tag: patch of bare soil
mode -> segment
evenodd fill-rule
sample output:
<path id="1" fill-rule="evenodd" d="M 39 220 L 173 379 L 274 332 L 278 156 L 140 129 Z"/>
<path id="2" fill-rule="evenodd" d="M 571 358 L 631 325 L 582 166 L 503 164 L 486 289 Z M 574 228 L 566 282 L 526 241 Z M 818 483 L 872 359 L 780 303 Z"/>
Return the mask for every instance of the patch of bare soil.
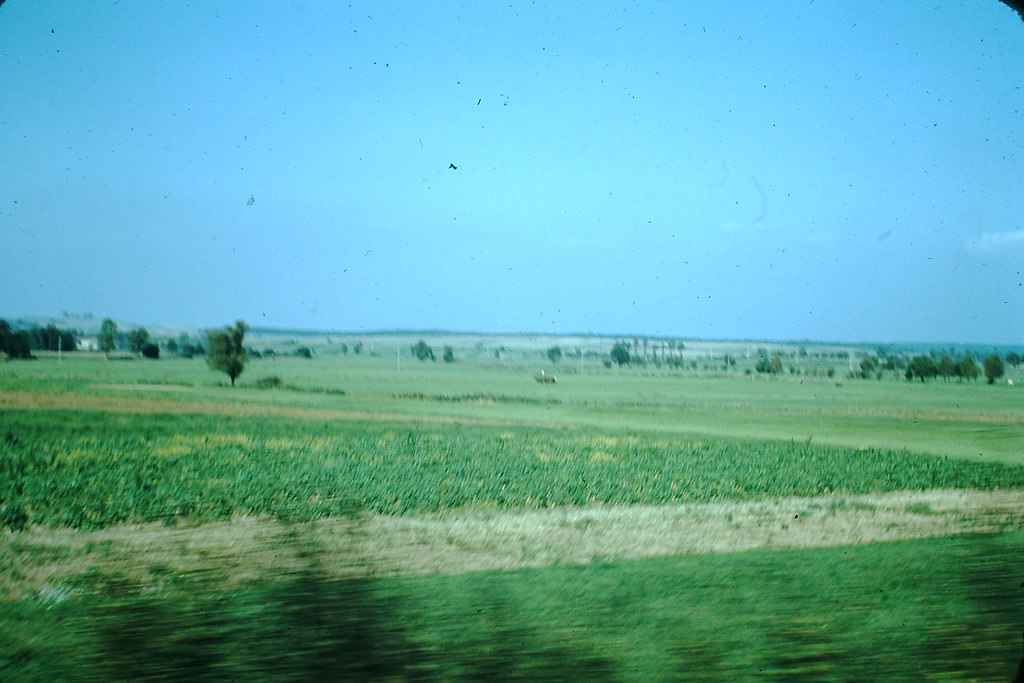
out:
<path id="1" fill-rule="evenodd" d="M 1024 529 L 1024 491 L 933 490 L 838 497 L 792 498 L 745 502 L 460 513 L 412 517 L 363 516 L 290 525 L 264 518 L 244 518 L 192 527 L 126 526 L 91 532 L 34 528 L 0 536 L 0 598 L 9 600 L 33 596 L 58 597 L 72 590 L 67 579 L 91 570 L 121 576 L 144 585 L 158 584 L 176 576 L 203 576 L 224 586 L 290 572 L 304 566 L 303 554 L 314 548 L 324 570 L 336 575 L 367 574 L 381 576 L 448 574 L 481 571 L 498 571 L 679 555 L 739 552 L 754 549 L 791 549 L 864 544 L 970 533 L 989 533 Z"/>
<path id="2" fill-rule="evenodd" d="M 123 383 L 121 384 L 98 384 L 93 386 L 100 389 L 138 391 L 166 391 L 170 392 L 185 391 L 192 389 L 191 386 L 177 384 L 146 384 L 142 383 L 136 384 L 131 384 Z"/>
<path id="3" fill-rule="evenodd" d="M 25 391 L 0 392 L 0 409 L 35 410 L 88 410 L 104 412 L 139 414 L 192 414 L 246 416 L 273 415 L 306 420 L 351 420 L 385 422 L 414 422 L 475 424 L 504 426 L 522 423 L 512 421 L 458 416 L 416 415 L 245 403 L 237 403 L 136 396 L 116 396 L 63 393 L 41 393 Z M 133 390 L 187 391 L 191 388 L 178 385 L 95 385 L 99 388 Z"/>
<path id="4" fill-rule="evenodd" d="M 165 397 L 92 395 L 67 393 L 42 393 L 26 391 L 9 391 L 0 393 L 0 409 L 35 410 L 87 410 L 103 412 L 134 414 L 185 414 L 226 415 L 236 417 L 271 415 L 304 420 L 342 420 L 376 422 L 417 422 L 443 424 L 474 424 L 494 426 L 529 425 L 533 423 L 512 420 L 480 418 L 467 416 L 421 415 L 247 403 L 221 402 L 182 399 Z M 185 392 L 193 388 L 181 385 L 108 384 L 95 386 L 99 388 L 132 391 L 152 390 Z"/>

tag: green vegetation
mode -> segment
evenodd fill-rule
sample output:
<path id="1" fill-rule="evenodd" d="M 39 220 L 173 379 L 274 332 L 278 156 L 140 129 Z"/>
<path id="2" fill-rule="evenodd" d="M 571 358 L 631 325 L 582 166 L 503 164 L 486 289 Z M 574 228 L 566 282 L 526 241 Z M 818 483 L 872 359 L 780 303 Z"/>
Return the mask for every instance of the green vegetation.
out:
<path id="1" fill-rule="evenodd" d="M 29 524 L 98 529 L 112 524 L 184 519 L 194 523 L 229 519 L 233 516 L 267 514 L 295 520 L 309 520 L 340 514 L 354 506 L 393 515 L 473 508 L 498 509 L 594 505 L 654 504 L 938 488 L 975 488 L 1024 487 L 1024 466 L 969 462 L 901 452 L 847 449 L 801 443 L 688 440 L 680 437 L 596 434 L 591 431 L 411 424 L 399 427 L 381 422 L 326 423 L 270 417 L 234 418 L 194 415 L 124 415 L 82 412 L 26 411 L 6 415 L 0 445 L 0 501 L 28 512 Z"/>
<path id="2" fill-rule="evenodd" d="M 145 346 L 150 343 L 149 331 L 144 328 L 140 327 L 130 331 L 128 335 L 128 341 L 130 350 L 136 354 L 141 354 Z"/>
<path id="3" fill-rule="evenodd" d="M 433 361 L 435 358 L 432 348 L 423 340 L 419 340 L 412 348 L 412 353 L 418 360 L 423 361 L 429 359 Z"/>
<path id="4" fill-rule="evenodd" d="M 86 571 L 40 599 L 5 605 L 0 624 L 0 671 L 6 680 L 219 679 L 304 680 L 454 680 L 507 679 L 644 681 L 673 679 L 726 680 L 1011 680 L 1021 656 L 1019 625 L 1024 599 L 1019 588 L 1019 554 L 1024 535 L 1017 533 L 990 537 L 965 537 L 798 551 L 764 551 L 612 563 L 597 561 L 588 566 L 398 579 L 333 579 L 317 563 L 316 548 L 296 535 L 272 540 L 281 557 L 299 556 L 299 567 L 292 573 L 259 579 L 231 590 L 217 588 L 218 576 L 174 572 L 163 566 L 150 566 L 148 583 L 140 586 L 115 575 Z"/>
<path id="5" fill-rule="evenodd" d="M 234 386 L 236 378 L 241 374 L 248 360 L 244 345 L 244 339 L 248 326 L 242 321 L 237 321 L 234 327 L 228 325 L 224 331 L 213 331 L 208 334 L 208 340 L 209 354 L 207 360 L 209 368 L 223 372 L 229 376 L 232 386 Z"/>
<path id="6" fill-rule="evenodd" d="M 891 360 L 842 359 L 862 379 L 838 383 L 807 356 L 777 358 L 803 364 L 800 371 L 753 373 L 760 355 L 724 365 L 693 373 L 669 363 L 683 347 L 629 342 L 639 361 L 603 368 L 601 358 L 570 351 L 561 359 L 557 386 L 532 381 L 539 364 L 553 362 L 545 343 L 528 352 L 457 348 L 460 363 L 396 363 L 396 349 L 408 355 L 408 339 L 384 347 L 369 340 L 358 355 L 322 343 L 308 359 L 295 356 L 298 342 L 249 360 L 253 376 L 230 391 L 195 359 L 105 362 L 101 353 L 0 364 L 0 570 L 10 591 L 0 601 L 0 679 L 11 680 L 144 678 L 444 680 L 527 678 L 550 680 L 781 679 L 811 680 L 1010 679 L 1021 657 L 1019 553 L 1024 541 L 1018 518 L 1001 518 L 1000 533 L 840 547 L 612 561 L 597 553 L 587 565 L 441 575 L 345 575 L 321 543 L 344 545 L 356 539 L 316 533 L 360 510 L 385 520 L 412 515 L 459 520 L 541 509 L 708 502 L 737 504 L 787 496 L 822 496 L 783 521 L 795 526 L 819 515 L 881 515 L 869 494 L 897 491 L 1024 489 L 1024 412 L 1008 384 L 904 381 Z M 250 541 L 276 559 L 268 566 L 245 554 L 160 557 L 120 572 L 121 559 L 102 562 L 107 545 L 132 528 L 157 542 L 186 544 L 209 529 L 237 529 L 251 522 L 283 536 Z M 957 514 L 928 497 L 898 498 L 899 511 L 940 526 Z M 352 546 L 351 567 L 367 561 Z"/>
<path id="7" fill-rule="evenodd" d="M 993 384 L 999 378 L 1003 376 L 1004 372 L 1004 363 L 998 354 L 991 354 L 984 359 L 984 370 L 988 384 Z"/>
<path id="8" fill-rule="evenodd" d="M 50 324 L 43 327 L 35 326 L 25 329 L 14 331 L 6 320 L 0 320 L 0 361 L 6 358 L 15 359 L 31 359 L 33 350 L 61 352 L 73 352 L 77 348 L 75 336 L 70 332 L 58 329 L 55 325 Z"/>
<path id="9" fill-rule="evenodd" d="M 562 359 L 563 353 L 559 346 L 555 345 L 547 349 L 546 354 L 550 362 L 556 363 Z"/>

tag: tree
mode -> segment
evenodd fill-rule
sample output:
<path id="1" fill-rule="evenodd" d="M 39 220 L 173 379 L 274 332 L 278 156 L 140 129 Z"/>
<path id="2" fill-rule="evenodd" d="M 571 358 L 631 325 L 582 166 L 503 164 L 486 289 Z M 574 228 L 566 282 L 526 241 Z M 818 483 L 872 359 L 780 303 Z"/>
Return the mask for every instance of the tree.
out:
<path id="1" fill-rule="evenodd" d="M 452 346 L 444 346 L 442 358 L 445 363 L 451 363 L 455 361 L 454 352 Z"/>
<path id="2" fill-rule="evenodd" d="M 244 321 L 238 320 L 234 327 L 227 325 L 223 331 L 211 331 L 207 336 L 209 353 L 207 359 L 208 366 L 212 369 L 226 373 L 229 377 L 233 387 L 237 377 L 241 374 L 248 359 L 243 345 L 244 337 L 248 327 Z"/>
<path id="3" fill-rule="evenodd" d="M 758 373 L 779 374 L 783 372 L 783 366 L 780 354 L 776 352 L 769 358 L 766 350 L 762 349 L 759 352 L 759 359 L 755 365 L 755 369 Z"/>
<path id="4" fill-rule="evenodd" d="M 877 356 L 868 355 L 861 360 L 859 365 L 860 369 L 860 377 L 863 379 L 869 379 L 876 371 L 879 365 Z"/>
<path id="5" fill-rule="evenodd" d="M 433 361 L 436 360 L 431 347 L 422 340 L 419 340 L 412 348 L 413 355 L 419 360 L 424 361 L 428 358 Z"/>
<path id="6" fill-rule="evenodd" d="M 976 380 L 980 373 L 978 366 L 970 354 L 965 354 L 958 364 L 958 373 L 959 377 L 972 380 Z"/>
<path id="7" fill-rule="evenodd" d="M 8 340 L 8 345 L 7 352 L 9 357 L 13 359 L 29 359 L 33 358 L 31 351 L 31 340 L 28 332 L 24 330 L 20 330 L 11 334 Z"/>
<path id="8" fill-rule="evenodd" d="M 98 345 L 101 351 L 108 354 L 115 349 L 116 345 L 117 331 L 117 325 L 112 319 L 107 318 L 102 321 L 100 331 L 98 337 Z"/>
<path id="9" fill-rule="evenodd" d="M 74 335 L 69 332 L 60 330 L 55 325 L 51 324 L 44 327 L 34 326 L 27 331 L 32 349 L 50 351 L 74 351 L 77 347 Z"/>
<path id="10" fill-rule="evenodd" d="M 957 363 L 949 354 L 943 354 L 940 358 L 936 367 L 938 375 L 942 377 L 948 383 L 949 378 L 957 374 Z"/>
<path id="11" fill-rule="evenodd" d="M 994 384 L 996 380 L 1004 374 L 1004 364 L 1002 359 L 997 353 L 993 353 L 985 358 L 983 365 L 985 374 L 988 384 Z"/>
<path id="12" fill-rule="evenodd" d="M 14 359 L 31 359 L 31 341 L 28 332 L 22 331 L 14 332 L 8 323 L 4 320 L 0 320 L 0 353 L 6 353 L 9 358 Z"/>
<path id="13" fill-rule="evenodd" d="M 553 363 L 557 363 L 562 357 L 563 353 L 559 346 L 556 345 L 549 348 L 546 353 L 549 360 Z"/>
<path id="14" fill-rule="evenodd" d="M 1023 360 L 1021 355 L 1015 352 L 1010 351 L 1006 355 L 1006 363 L 1014 367 L 1019 366 Z"/>
<path id="15" fill-rule="evenodd" d="M 934 361 L 929 356 L 923 355 L 917 355 L 912 358 L 908 364 L 905 375 L 908 380 L 912 380 L 915 376 L 924 382 L 929 378 L 935 377 L 938 373 L 938 369 Z"/>
<path id="16" fill-rule="evenodd" d="M 159 359 L 159 347 L 157 344 L 150 342 L 146 342 L 141 349 L 141 353 L 144 358 L 153 359 Z"/>
<path id="17" fill-rule="evenodd" d="M 132 330 L 129 334 L 129 345 L 130 349 L 133 353 L 140 354 L 143 348 L 149 341 L 149 334 L 146 329 L 141 327 Z"/>
<path id="18" fill-rule="evenodd" d="M 308 347 L 303 346 L 299 347 L 295 350 L 295 355 L 302 358 L 311 359 L 313 355 L 312 350 Z"/>
<path id="19" fill-rule="evenodd" d="M 632 359 L 626 342 L 617 342 L 612 348 L 610 353 L 612 361 L 613 361 L 620 366 L 625 365 L 630 363 Z"/>

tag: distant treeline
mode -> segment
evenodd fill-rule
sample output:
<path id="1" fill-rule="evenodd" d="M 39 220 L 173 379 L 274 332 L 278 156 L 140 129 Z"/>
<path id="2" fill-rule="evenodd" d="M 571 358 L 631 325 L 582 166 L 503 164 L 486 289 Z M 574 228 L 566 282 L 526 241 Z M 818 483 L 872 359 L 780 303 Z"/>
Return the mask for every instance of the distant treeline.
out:
<path id="1" fill-rule="evenodd" d="M 32 358 L 32 351 L 74 351 L 77 347 L 77 341 L 74 333 L 65 330 L 61 330 L 52 324 L 45 327 L 36 326 L 26 329 L 14 331 L 5 320 L 0 320 L 0 352 L 5 353 L 11 358 Z"/>

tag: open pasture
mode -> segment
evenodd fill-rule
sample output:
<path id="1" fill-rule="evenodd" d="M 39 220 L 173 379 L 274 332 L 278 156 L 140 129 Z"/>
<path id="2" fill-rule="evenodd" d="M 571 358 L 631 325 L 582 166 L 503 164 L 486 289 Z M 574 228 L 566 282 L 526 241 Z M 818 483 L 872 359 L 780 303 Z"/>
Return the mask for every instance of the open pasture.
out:
<path id="1" fill-rule="evenodd" d="M 562 427 L 574 427 L 765 440 L 799 441 L 857 448 L 881 448 L 1013 464 L 1024 462 L 1024 387 L 935 381 L 926 384 L 898 379 L 840 381 L 802 376 L 762 377 L 737 373 L 721 375 L 605 367 L 542 363 L 526 359 L 505 363 L 421 363 L 407 358 L 398 370 L 394 357 L 325 356 L 311 360 L 284 358 L 251 361 L 234 391 L 224 386 L 226 377 L 208 370 L 202 360 L 106 361 L 83 357 L 0 365 L 0 388 L 80 397 L 75 405 L 88 409 L 91 397 L 158 398 L 177 404 L 171 411 L 223 411 L 230 407 L 310 410 L 318 419 L 331 410 L 341 419 L 345 414 L 395 416 L 424 420 L 436 419 Z M 538 384 L 532 374 L 542 366 L 559 376 L 557 385 Z M 279 376 L 283 389 L 257 390 L 259 379 Z M 50 403 L 66 407 L 69 399 L 55 398 Z"/>
<path id="2" fill-rule="evenodd" d="M 517 363 L 396 363 L 392 357 L 253 360 L 234 389 L 200 360 L 109 361 L 80 356 L 0 365 L 0 506 L 6 530 L 0 542 L 0 677 L 33 680 L 87 672 L 86 678 L 207 672 L 230 678 L 270 671 L 340 672 L 363 678 L 473 679 L 504 672 L 555 680 L 586 674 L 595 680 L 804 678 L 816 680 L 1010 677 L 1020 656 L 1019 556 L 1024 525 L 1024 415 L 1015 386 L 782 378 Z M 555 386 L 532 380 L 539 366 L 559 374 Z M 280 376 L 282 388 L 259 389 L 259 379 Z"/>

